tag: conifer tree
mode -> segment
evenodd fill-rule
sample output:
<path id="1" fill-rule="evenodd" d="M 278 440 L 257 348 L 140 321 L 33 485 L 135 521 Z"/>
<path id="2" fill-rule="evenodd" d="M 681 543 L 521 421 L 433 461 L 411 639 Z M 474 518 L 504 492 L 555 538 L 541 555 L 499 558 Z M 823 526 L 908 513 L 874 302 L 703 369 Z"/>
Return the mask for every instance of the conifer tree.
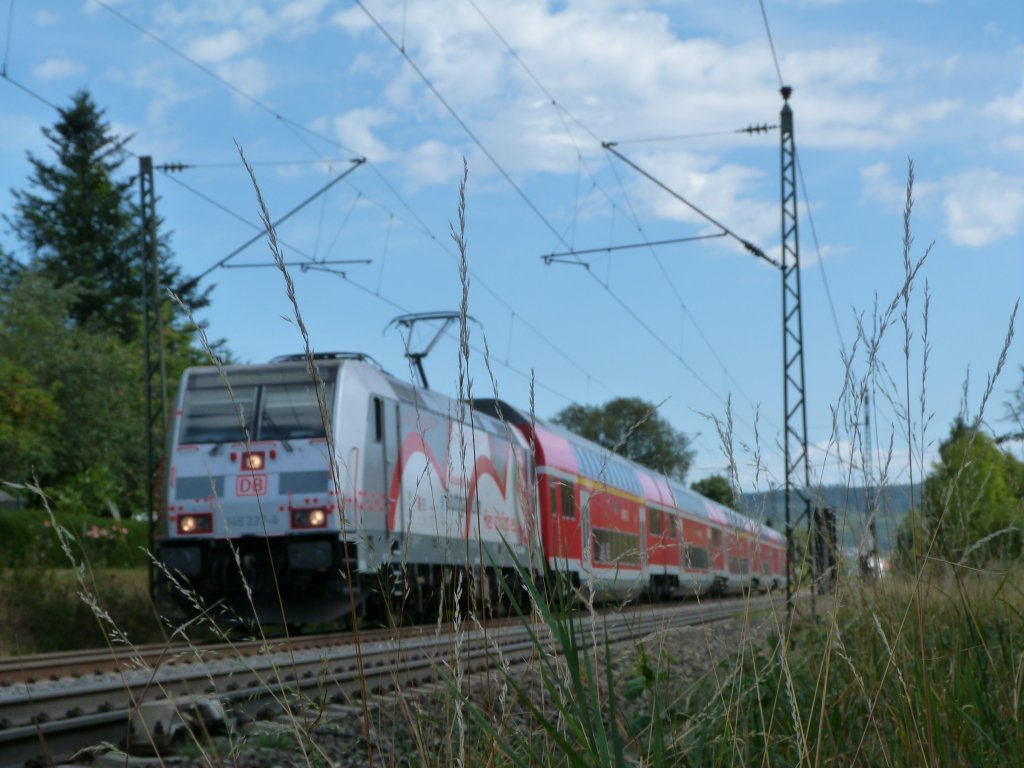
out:
<path id="1" fill-rule="evenodd" d="M 12 190 L 15 201 L 13 216 L 4 217 L 28 252 L 30 266 L 50 280 L 56 287 L 72 286 L 76 295 L 68 318 L 77 325 L 95 330 L 111 331 L 126 342 L 140 334 L 141 270 L 141 243 L 136 196 L 137 181 L 124 166 L 129 157 L 126 147 L 131 138 L 115 135 L 87 91 L 79 91 L 69 107 L 60 110 L 60 118 L 52 128 L 42 128 L 56 159 L 52 163 L 28 153 L 32 171 L 27 190 Z M 183 282 L 178 268 L 172 264 L 166 242 L 162 242 L 160 256 L 163 285 L 180 286 Z M 197 309 L 209 302 L 205 293 L 196 294 L 194 288 L 181 298 Z"/>

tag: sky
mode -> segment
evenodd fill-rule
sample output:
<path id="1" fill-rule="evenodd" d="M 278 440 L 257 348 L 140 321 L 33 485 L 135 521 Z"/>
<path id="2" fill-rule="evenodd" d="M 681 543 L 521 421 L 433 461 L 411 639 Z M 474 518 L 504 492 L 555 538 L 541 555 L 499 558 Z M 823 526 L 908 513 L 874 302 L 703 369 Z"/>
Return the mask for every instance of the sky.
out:
<path id="1" fill-rule="evenodd" d="M 29 176 L 28 155 L 53 158 L 42 133 L 77 91 L 87 89 L 134 154 L 190 167 L 156 175 L 159 210 L 184 273 L 203 274 L 260 231 L 256 194 L 238 150 L 250 161 L 272 219 L 279 220 L 346 170 L 351 172 L 281 224 L 277 231 L 314 349 L 367 352 L 394 374 L 410 379 L 402 335 L 389 321 L 408 312 L 458 311 L 463 293 L 456 242 L 463 175 L 472 395 L 501 397 L 527 410 L 547 419 L 573 402 L 595 406 L 615 397 L 641 397 L 692 440 L 697 453 L 688 480 L 730 471 L 730 450 L 743 491 L 783 483 L 782 279 L 778 268 L 749 254 L 739 239 L 780 260 L 780 84 L 790 85 L 798 168 L 798 219 L 809 467 L 812 483 L 863 482 L 865 469 L 894 483 L 920 479 L 958 412 L 979 413 L 991 434 L 1011 432 L 1004 404 L 1021 381 L 1022 339 L 1010 343 L 1001 377 L 991 382 L 1024 287 L 1024 4 L 1017 0 L 800 0 L 658 1 L 334 0 L 1 0 L 4 79 L 0 86 L 0 212 L 7 215 Z M 198 315 L 241 362 L 259 362 L 303 348 L 282 278 L 262 240 L 203 277 L 213 303 Z M 425 364 L 431 388 L 454 394 L 458 375 L 457 329 L 434 345 Z M 905 293 L 904 214 L 910 162 L 914 173 L 910 264 L 925 260 Z M 859 394 L 871 393 L 870 432 L 865 434 Z M 435 328 L 419 324 L 413 349 L 429 345 Z M 29 258 L 4 223 L 0 244 Z"/>

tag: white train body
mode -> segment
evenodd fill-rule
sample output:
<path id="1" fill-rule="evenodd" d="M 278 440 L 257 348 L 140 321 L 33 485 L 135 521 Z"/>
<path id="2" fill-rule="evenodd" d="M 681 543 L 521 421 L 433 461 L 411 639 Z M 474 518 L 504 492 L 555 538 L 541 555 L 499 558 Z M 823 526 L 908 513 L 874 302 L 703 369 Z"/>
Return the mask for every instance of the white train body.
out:
<path id="1" fill-rule="evenodd" d="M 303 359 L 260 365 L 192 368 L 183 375 L 170 433 L 164 526 L 157 550 L 168 571 L 181 573 L 208 603 L 217 602 L 243 619 L 254 615 L 270 623 L 298 623 L 336 619 L 350 612 L 349 592 L 364 613 L 367 601 L 410 589 L 418 591 L 427 605 L 444 581 L 479 570 L 493 575 L 513 570 L 513 557 L 528 566 L 537 558 L 531 550 L 531 457 L 523 437 L 487 416 L 472 415 L 455 401 L 405 385 L 361 358 L 317 359 L 316 363 L 322 385 L 319 398 Z M 476 585 L 497 594 L 496 583 Z M 169 579 L 161 587 L 173 598 Z"/>

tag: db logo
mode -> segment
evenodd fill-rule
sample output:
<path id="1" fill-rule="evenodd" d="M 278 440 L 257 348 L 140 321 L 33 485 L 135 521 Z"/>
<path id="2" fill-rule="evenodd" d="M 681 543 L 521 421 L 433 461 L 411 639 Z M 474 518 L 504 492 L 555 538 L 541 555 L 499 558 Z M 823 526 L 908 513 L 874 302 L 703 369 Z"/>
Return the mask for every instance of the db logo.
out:
<path id="1" fill-rule="evenodd" d="M 236 496 L 260 496 L 267 495 L 268 489 L 268 476 L 265 474 L 246 474 L 237 476 L 236 483 Z"/>

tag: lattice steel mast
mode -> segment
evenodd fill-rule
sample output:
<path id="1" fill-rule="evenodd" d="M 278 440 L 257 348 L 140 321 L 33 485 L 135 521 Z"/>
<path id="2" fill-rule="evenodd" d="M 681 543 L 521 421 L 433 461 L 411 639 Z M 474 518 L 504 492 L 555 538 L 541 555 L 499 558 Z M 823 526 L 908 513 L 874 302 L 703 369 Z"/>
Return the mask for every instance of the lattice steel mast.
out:
<path id="1" fill-rule="evenodd" d="M 786 85 L 780 89 L 784 102 L 780 118 L 781 162 L 782 303 L 783 313 L 784 415 L 785 490 L 784 495 L 787 550 L 786 563 L 787 574 L 786 583 L 787 618 L 791 619 L 793 606 L 794 556 L 793 531 L 801 522 L 810 518 L 810 474 L 808 452 L 801 291 L 797 210 L 797 173 L 792 111 L 788 102 L 792 89 Z M 793 507 L 798 501 L 801 511 L 794 524 Z"/>

